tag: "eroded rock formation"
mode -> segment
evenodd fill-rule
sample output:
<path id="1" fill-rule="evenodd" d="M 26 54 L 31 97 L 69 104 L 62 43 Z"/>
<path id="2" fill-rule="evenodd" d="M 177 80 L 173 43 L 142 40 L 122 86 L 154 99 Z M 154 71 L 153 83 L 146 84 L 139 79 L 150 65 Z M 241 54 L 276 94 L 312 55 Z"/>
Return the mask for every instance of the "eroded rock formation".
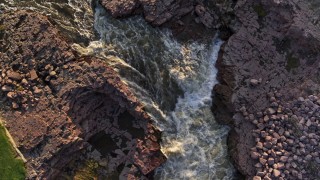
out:
<path id="1" fill-rule="evenodd" d="M 292 121 L 292 117 L 298 112 L 294 109 L 302 107 L 292 102 L 300 96 L 307 99 L 309 95 L 319 95 L 320 26 L 317 19 L 317 7 L 315 2 L 297 1 L 250 1 L 238 1 L 234 9 L 238 22 L 231 25 L 235 33 L 229 39 L 223 47 L 218 60 L 219 76 L 220 83 L 214 89 L 215 94 L 213 109 L 217 118 L 234 127 L 229 137 L 229 145 L 231 154 L 239 171 L 249 178 L 262 179 L 292 179 L 293 177 L 301 179 L 316 179 L 319 175 L 309 173 L 307 164 L 302 164 L 306 159 L 299 159 L 302 148 L 308 145 L 318 149 L 319 144 L 312 145 L 302 141 L 302 147 L 298 146 L 287 145 L 290 139 L 307 139 L 302 136 L 318 138 L 317 134 L 313 137 L 312 133 L 304 122 L 295 122 L 303 134 L 295 136 L 289 135 L 284 138 L 282 133 L 294 131 L 294 127 L 286 126 L 286 121 Z M 314 115 L 307 116 L 304 111 L 299 114 L 308 122 L 318 127 L 319 118 Z M 318 156 L 311 150 L 301 153 L 308 156 L 310 162 L 316 162 Z M 314 172 L 319 171 L 320 163 L 313 163 Z M 287 115 L 288 120 L 283 119 L 283 115 Z M 269 108 L 273 108 L 277 107 L 271 113 Z M 292 163 L 301 165 L 292 167 Z M 283 111 L 286 107 L 288 111 Z M 286 163 L 289 158 L 290 163 Z"/>
<path id="2" fill-rule="evenodd" d="M 120 17 L 124 17 L 136 14 L 143 14 L 145 20 L 155 26 L 163 26 L 168 27 L 173 30 L 173 31 L 178 38 L 187 39 L 197 38 L 198 39 L 205 36 L 212 36 L 216 33 L 212 30 L 225 29 L 227 24 L 232 20 L 232 9 L 233 3 L 232 1 L 222 2 L 212 2 L 200 0 L 119 0 L 100 0 L 101 5 L 107 9 L 113 17 L 119 18 Z M 223 34 L 227 35 L 230 32 L 224 31 Z"/>
<path id="3" fill-rule="evenodd" d="M 91 57 L 78 57 L 77 53 L 73 52 L 69 45 L 59 34 L 56 28 L 48 21 L 47 17 L 32 12 L 22 11 L 5 12 L 0 15 L 0 36 L 1 96 L 6 126 L 16 142 L 19 148 L 27 160 L 28 178 L 49 179 L 57 176 L 61 169 L 65 168 L 72 159 L 78 158 L 81 151 L 88 147 L 95 149 L 108 160 L 107 164 L 110 172 L 119 171 L 123 177 L 140 178 L 151 173 L 156 168 L 165 161 L 165 156 L 161 153 L 159 144 L 160 132 L 152 126 L 150 117 L 144 112 L 143 107 L 122 81 L 114 70 L 106 66 L 102 60 Z M 107 142 L 106 147 L 102 147 L 98 145 L 100 141 Z M 102 135 L 98 143 L 94 143 L 99 135 Z"/>

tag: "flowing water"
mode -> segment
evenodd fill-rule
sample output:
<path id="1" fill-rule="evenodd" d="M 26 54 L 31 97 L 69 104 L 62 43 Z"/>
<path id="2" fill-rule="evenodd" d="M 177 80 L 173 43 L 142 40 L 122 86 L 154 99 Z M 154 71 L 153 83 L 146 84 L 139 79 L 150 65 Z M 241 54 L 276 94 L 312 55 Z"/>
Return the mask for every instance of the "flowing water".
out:
<path id="1" fill-rule="evenodd" d="M 197 179 L 201 180 L 212 179 L 232 179 L 234 175 L 234 169 L 228 158 L 226 140 L 228 128 L 217 124 L 210 109 L 212 103 L 211 93 L 213 86 L 217 83 L 216 78 L 217 71 L 214 65 L 222 41 L 216 38 L 205 42 L 186 42 L 182 43 L 175 40 L 170 31 L 151 27 L 139 16 L 120 20 L 112 19 L 101 6 L 97 6 L 94 15 L 91 9 L 90 1 L 61 0 L 57 1 L 46 1 L 34 0 L 28 8 L 39 10 L 45 14 L 49 14 L 62 31 L 71 32 L 74 42 L 73 48 L 84 54 L 95 55 L 101 57 L 120 74 L 141 102 L 145 104 L 145 109 L 153 118 L 158 128 L 163 131 L 161 149 L 168 158 L 167 162 L 156 170 L 155 179 Z M 8 9 L 17 6 L 25 6 L 26 1 L 0 0 L 0 7 Z M 100 35 L 99 40 L 93 41 L 93 23 L 95 31 Z M 88 40 L 89 47 L 85 47 L 80 42 Z"/>
<path id="2" fill-rule="evenodd" d="M 94 20 L 93 15 L 91 4 L 91 0 L 29 0 L 0 0 L 0 15 L 2 10 L 15 10 L 20 9 L 31 10 L 42 13 L 48 17 L 55 24 L 59 27 L 63 35 L 74 42 L 80 43 L 87 44 L 89 40 L 93 38 L 93 30 L 92 25 Z"/>

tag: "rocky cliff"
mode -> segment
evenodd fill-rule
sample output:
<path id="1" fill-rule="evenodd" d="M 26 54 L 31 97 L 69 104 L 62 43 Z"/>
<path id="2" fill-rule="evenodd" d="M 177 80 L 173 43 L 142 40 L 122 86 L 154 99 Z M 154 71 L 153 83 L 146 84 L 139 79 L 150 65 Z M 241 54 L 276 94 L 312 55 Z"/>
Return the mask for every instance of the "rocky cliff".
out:
<path id="1" fill-rule="evenodd" d="M 138 14 L 142 14 L 147 22 L 154 26 L 160 26 L 172 29 L 177 38 L 182 40 L 206 38 L 209 36 L 213 37 L 216 29 L 221 29 L 225 30 L 221 33 L 223 37 L 228 37 L 230 33 L 227 26 L 233 19 L 233 14 L 232 7 L 234 4 L 232 0 L 222 2 L 218 1 L 190 0 L 118 0 L 99 0 L 100 4 L 107 9 L 113 17 L 119 18 Z"/>
<path id="2" fill-rule="evenodd" d="M 116 72 L 100 60 L 93 57 L 80 57 L 71 48 L 67 41 L 61 37 L 58 31 L 45 16 L 32 12 L 25 11 L 3 12 L 0 16 L 0 35 L 1 97 L 3 115 L 6 126 L 13 137 L 18 147 L 27 160 L 28 178 L 49 179 L 55 178 L 60 174 L 62 169 L 68 167 L 71 161 L 79 158 L 83 151 L 98 152 L 99 157 L 93 157 L 98 160 L 102 157 L 108 160 L 105 164 L 108 168 L 108 173 L 117 172 L 120 176 L 133 179 L 146 177 L 166 159 L 160 150 L 159 142 L 160 132 L 151 123 L 151 119 L 144 111 L 142 106 L 121 80 Z M 96 142 L 97 137 L 102 144 Z"/>
<path id="3" fill-rule="evenodd" d="M 249 179 L 316 179 L 319 175 L 319 135 L 319 103 L 318 99 L 319 89 L 319 50 L 320 46 L 319 4 L 315 1 L 272 1 L 254 0 L 225 1 L 225 3 L 202 1 L 106 1 L 100 0 L 101 4 L 115 17 L 122 17 L 134 14 L 143 14 L 146 20 L 156 26 L 164 26 L 173 29 L 177 37 L 206 37 L 203 32 L 208 32 L 219 28 L 222 38 L 227 40 L 221 49 L 217 65 L 219 72 L 218 78 L 220 83 L 214 87 L 214 97 L 213 110 L 217 120 L 232 127 L 229 137 L 229 150 L 238 170 Z M 127 7 L 120 11 L 119 7 Z"/>
<path id="4" fill-rule="evenodd" d="M 233 126 L 229 139 L 230 151 L 238 170 L 248 178 L 261 179 L 317 179 L 320 165 L 319 156 L 319 103 L 317 95 L 319 95 L 320 26 L 319 21 L 319 4 L 314 1 L 249 1 L 237 1 L 234 11 L 238 22 L 230 25 L 235 33 L 230 37 L 221 50 L 217 66 L 219 70 L 219 83 L 214 89 L 215 93 L 213 111 L 216 115 L 217 119 Z"/>

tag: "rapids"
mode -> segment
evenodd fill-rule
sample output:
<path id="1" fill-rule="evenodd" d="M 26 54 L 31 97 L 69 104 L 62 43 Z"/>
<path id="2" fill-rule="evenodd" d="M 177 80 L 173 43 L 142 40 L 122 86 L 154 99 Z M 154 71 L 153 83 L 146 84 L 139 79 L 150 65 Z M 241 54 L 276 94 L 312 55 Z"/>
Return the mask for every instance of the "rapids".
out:
<path id="1" fill-rule="evenodd" d="M 227 152 L 226 138 L 228 133 L 228 127 L 217 124 L 210 108 L 212 101 L 211 95 L 213 86 L 217 83 L 215 63 L 222 41 L 217 38 L 203 42 L 177 42 L 169 30 L 154 28 L 149 25 L 139 16 L 119 20 L 111 18 L 103 8 L 98 5 L 93 12 L 90 0 L 77 1 L 73 0 L 51 0 L 47 1 L 35 0 L 0 0 L 0 10 L 13 10 L 17 8 L 36 10 L 49 16 L 53 23 L 57 24 L 61 31 L 74 42 L 73 48 L 82 54 L 93 55 L 106 59 L 106 63 L 113 67 L 123 78 L 141 102 L 145 105 L 144 109 L 152 116 L 157 127 L 163 131 L 162 138 L 162 150 L 169 160 L 155 171 L 155 179 L 197 179 L 201 180 L 208 179 L 232 179 L 234 175 L 234 169 L 229 159 Z M 94 29 L 98 34 L 99 38 L 95 38 Z"/>
<path id="2" fill-rule="evenodd" d="M 167 162 L 161 167 L 157 169 L 155 179 L 232 179 L 234 170 L 228 158 L 226 140 L 228 128 L 217 124 L 210 109 L 212 102 L 211 93 L 213 86 L 217 83 L 216 76 L 217 72 L 215 64 L 222 41 L 216 38 L 205 42 L 193 42 L 181 43 L 174 39 L 169 31 L 151 27 L 140 17 L 133 17 L 122 20 L 117 20 L 110 17 L 102 7 L 98 6 L 95 10 L 95 29 L 101 35 L 98 49 L 106 56 L 113 54 L 124 60 L 112 63 L 117 69 L 136 95 L 145 105 L 146 110 L 155 120 L 158 127 L 163 131 L 162 138 L 162 150 L 168 158 Z"/>

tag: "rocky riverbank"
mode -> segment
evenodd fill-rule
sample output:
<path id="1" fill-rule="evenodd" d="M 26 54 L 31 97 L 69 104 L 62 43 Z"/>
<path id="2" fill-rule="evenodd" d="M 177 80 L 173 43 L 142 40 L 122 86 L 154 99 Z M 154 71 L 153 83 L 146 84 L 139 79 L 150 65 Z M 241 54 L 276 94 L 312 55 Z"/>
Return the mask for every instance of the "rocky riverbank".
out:
<path id="1" fill-rule="evenodd" d="M 90 56 L 82 57 L 72 50 L 67 41 L 60 36 L 60 32 L 50 23 L 47 17 L 33 12 L 24 11 L 4 12 L 0 15 L 0 35 L 1 97 L 1 108 L 5 121 L 5 125 L 13 137 L 19 149 L 27 160 L 27 178 L 50 179 L 62 174 L 60 170 L 70 168 L 69 176 L 73 174 L 74 170 L 69 165 L 72 160 L 79 159 L 81 154 L 85 151 L 95 152 L 99 151 L 105 163 L 100 163 L 108 167 L 108 172 L 104 172 L 104 177 L 115 173 L 126 177 L 137 178 L 142 178 L 150 175 L 154 169 L 164 162 L 166 158 L 161 152 L 159 144 L 160 132 L 151 124 L 151 119 L 143 110 L 142 106 L 121 80 L 117 73 L 100 60 Z M 105 139 L 101 139 L 108 148 L 104 151 L 94 140 L 101 135 Z"/>
<path id="2" fill-rule="evenodd" d="M 148 22 L 155 26 L 170 27 L 178 39 L 186 40 L 211 37 L 219 29 L 225 42 L 221 49 L 217 65 L 219 72 L 218 77 L 220 84 L 214 87 L 214 103 L 212 108 L 217 120 L 232 127 L 228 140 L 229 150 L 237 169 L 248 179 L 318 179 L 320 170 L 319 153 L 319 138 L 320 56 L 320 44 L 319 3 L 315 1 L 286 0 L 282 1 L 245 0 L 218 2 L 173 0 L 159 1 L 140 0 L 130 1 L 99 1 L 114 17 L 124 17 L 141 13 Z M 166 160 L 159 147 L 160 132 L 152 126 L 151 119 L 143 110 L 142 106 L 114 71 L 98 59 L 89 56 L 81 57 L 75 52 L 45 16 L 25 11 L 3 12 L 0 16 L 0 30 L 1 102 L 7 127 L 27 161 L 28 177 L 48 178 L 57 176 L 63 168 L 67 170 L 72 159 L 84 153 L 93 155 L 100 165 L 110 168 L 110 172 L 101 172 L 108 177 L 106 173 L 117 172 L 117 177 L 122 176 L 134 178 L 141 177 L 146 178 L 151 175 L 153 170 Z M 99 138 L 105 139 L 105 144 L 97 144 Z"/>
<path id="3" fill-rule="evenodd" d="M 135 1 L 131 3 L 119 1 L 101 1 L 102 5 L 115 17 L 122 17 L 134 14 L 142 13 L 147 21 L 156 26 L 160 25 L 170 27 L 175 32 L 177 36 L 196 37 L 205 31 L 185 27 L 190 34 L 175 28 L 180 25 L 201 23 L 205 29 L 220 29 L 222 38 L 227 40 L 221 49 L 217 65 L 219 72 L 218 78 L 221 83 L 214 88 L 214 103 L 212 108 L 217 120 L 232 127 L 229 137 L 229 151 L 238 170 L 248 179 L 316 179 L 319 175 L 319 157 L 318 153 L 319 143 L 317 131 L 319 123 L 317 95 L 319 94 L 319 34 L 319 5 L 314 1 L 307 2 L 299 1 L 241 1 L 234 2 L 227 2 L 222 6 L 217 3 L 212 7 L 206 1 L 166 1 Z M 125 6 L 127 11 L 117 11 L 117 7 Z M 183 16 L 193 19 L 185 24 Z"/>
<path id="4" fill-rule="evenodd" d="M 318 98 L 320 90 L 319 85 L 320 34 L 319 15 L 319 5 L 314 1 L 307 2 L 303 1 L 238 1 L 233 10 L 239 22 L 230 26 L 235 33 L 229 38 L 222 49 L 218 63 L 220 84 L 214 87 L 215 92 L 213 110 L 218 120 L 231 125 L 233 129 L 229 136 L 229 146 L 231 155 L 238 170 L 249 179 L 318 179 L 320 166 L 319 159 L 319 105 Z"/>
<path id="5" fill-rule="evenodd" d="M 216 30 L 223 29 L 220 36 L 226 38 L 230 35 L 230 32 L 227 25 L 230 24 L 233 19 L 233 13 L 232 8 L 234 4 L 232 0 L 228 0 L 223 2 L 215 2 L 199 0 L 163 0 L 165 1 L 156 0 L 100 0 L 101 5 L 105 7 L 108 12 L 115 18 L 121 18 L 129 16 L 142 14 L 147 22 L 154 26 L 158 26 L 170 28 L 178 39 L 183 40 L 198 39 L 212 37 L 215 35 Z"/>

